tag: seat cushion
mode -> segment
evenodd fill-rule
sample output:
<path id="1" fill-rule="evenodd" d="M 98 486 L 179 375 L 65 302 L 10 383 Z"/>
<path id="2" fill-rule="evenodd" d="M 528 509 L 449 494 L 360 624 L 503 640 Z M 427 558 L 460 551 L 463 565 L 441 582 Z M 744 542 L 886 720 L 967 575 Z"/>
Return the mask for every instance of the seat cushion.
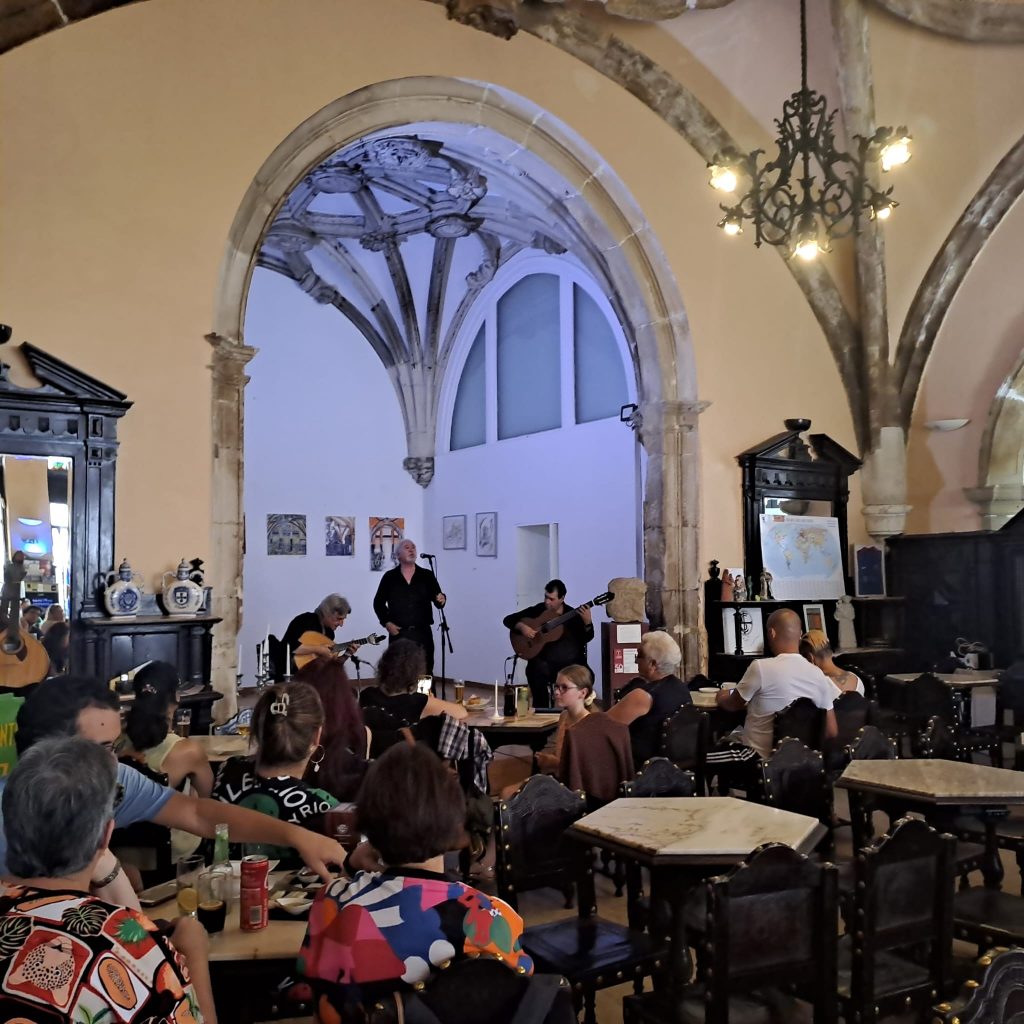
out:
<path id="1" fill-rule="evenodd" d="M 929 986 L 930 976 L 926 968 L 889 951 L 880 951 L 874 957 L 875 1000 Z M 837 990 L 841 999 L 850 999 L 852 990 L 852 945 L 848 936 L 843 936 L 838 947 L 838 973 Z"/>
<path id="2" fill-rule="evenodd" d="M 667 946 L 653 940 L 649 935 L 603 919 L 573 917 L 525 929 L 522 936 L 521 945 L 533 960 L 538 971 L 563 975 L 572 982 L 590 982 L 600 985 L 615 984 L 631 975 L 636 966 L 653 967 L 653 963 L 667 954 Z"/>

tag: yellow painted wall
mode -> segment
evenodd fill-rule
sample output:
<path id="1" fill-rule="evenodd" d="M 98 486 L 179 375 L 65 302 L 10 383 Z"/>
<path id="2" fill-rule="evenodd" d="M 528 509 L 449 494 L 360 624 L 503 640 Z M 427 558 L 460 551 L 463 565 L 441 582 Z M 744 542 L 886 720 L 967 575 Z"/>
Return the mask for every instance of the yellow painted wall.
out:
<path id="1" fill-rule="evenodd" d="M 136 405 L 122 424 L 116 549 L 153 578 L 183 555 L 207 555 L 210 532 L 210 396 L 207 333 L 227 232 L 248 184 L 275 146 L 304 119 L 339 96 L 376 81 L 432 73 L 497 82 L 548 109 L 600 152 L 631 191 L 659 237 L 684 298 L 695 342 L 699 396 L 714 403 L 702 418 L 704 556 L 733 564 L 740 554 L 740 493 L 735 454 L 779 429 L 785 416 L 801 415 L 852 448 L 850 415 L 830 356 L 803 298 L 779 258 L 745 243 L 729 245 L 717 229 L 716 199 L 705 184 L 704 162 L 639 101 L 574 59 L 525 33 L 506 43 L 447 21 L 441 8 L 416 0 L 147 0 L 48 35 L 0 57 L 0 305 L 15 332 L 126 392 Z M 623 32 L 676 48 L 657 28 L 623 25 Z"/>

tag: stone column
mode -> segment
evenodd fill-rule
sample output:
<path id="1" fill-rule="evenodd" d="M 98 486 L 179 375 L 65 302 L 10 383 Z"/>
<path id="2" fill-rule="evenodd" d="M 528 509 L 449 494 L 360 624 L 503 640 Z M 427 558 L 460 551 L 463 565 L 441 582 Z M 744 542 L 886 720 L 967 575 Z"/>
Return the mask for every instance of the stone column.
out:
<path id="1" fill-rule="evenodd" d="M 964 489 L 965 496 L 979 507 L 982 522 L 981 528 L 985 530 L 998 530 L 1024 507 L 1024 484 L 996 483 L 991 485 Z"/>
<path id="2" fill-rule="evenodd" d="M 258 351 L 232 338 L 210 333 L 205 339 L 213 346 L 212 428 L 213 436 L 212 523 L 209 583 L 213 586 L 213 613 L 223 620 L 215 627 L 212 658 L 211 683 L 225 697 L 213 707 L 218 724 L 236 714 L 237 637 L 242 617 L 242 568 L 244 541 L 243 478 L 244 389 L 249 380 L 244 368 Z"/>
<path id="3" fill-rule="evenodd" d="M 901 534 L 905 529 L 907 516 L 912 506 L 906 503 L 907 493 L 906 448 L 904 431 L 901 427 L 885 426 L 880 428 L 878 445 L 865 457 L 861 474 L 864 505 L 862 510 L 868 533 L 878 541 Z"/>
<path id="4" fill-rule="evenodd" d="M 699 457 L 696 428 L 699 414 L 708 406 L 707 402 L 651 401 L 640 406 L 640 438 L 647 454 L 647 470 L 644 500 L 644 556 L 648 617 L 653 627 L 662 627 L 675 636 L 683 650 L 682 670 L 687 677 L 701 670 L 702 629 L 700 615 L 699 531 Z"/>

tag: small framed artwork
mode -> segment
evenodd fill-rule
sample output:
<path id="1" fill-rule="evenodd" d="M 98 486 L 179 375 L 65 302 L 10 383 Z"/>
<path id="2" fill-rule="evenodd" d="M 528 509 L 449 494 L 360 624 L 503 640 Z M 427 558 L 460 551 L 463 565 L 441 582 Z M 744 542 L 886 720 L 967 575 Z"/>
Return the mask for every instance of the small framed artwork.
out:
<path id="1" fill-rule="evenodd" d="M 381 572 L 398 564 L 397 548 L 404 537 L 404 517 L 369 517 L 370 561 L 370 571 Z"/>
<path id="2" fill-rule="evenodd" d="M 722 609 L 724 649 L 724 653 L 729 654 L 759 655 L 764 653 L 764 641 L 762 611 L 759 607 L 736 606 Z M 739 637 L 737 643 L 737 626 L 739 630 Z"/>
<path id="3" fill-rule="evenodd" d="M 803 605 L 803 614 L 805 629 L 806 631 L 815 630 L 825 632 L 825 618 L 823 605 L 819 603 Z"/>
<path id="4" fill-rule="evenodd" d="M 496 512 L 476 513 L 476 554 L 480 557 L 496 557 L 497 551 L 497 544 L 496 523 L 497 517 Z"/>
<path id="5" fill-rule="evenodd" d="M 866 545 L 854 544 L 855 592 L 857 597 L 885 597 L 885 571 L 884 548 L 880 545 Z"/>
<path id="6" fill-rule="evenodd" d="M 464 550 L 466 546 L 466 516 L 462 515 L 444 516 L 442 522 L 442 546 L 444 550 Z"/>
<path id="7" fill-rule="evenodd" d="M 326 516 L 325 521 L 325 556 L 353 556 L 356 524 L 355 516 Z"/>
<path id="8" fill-rule="evenodd" d="M 267 554 L 271 556 L 305 556 L 307 552 L 307 531 L 306 516 L 299 514 L 266 514 Z"/>

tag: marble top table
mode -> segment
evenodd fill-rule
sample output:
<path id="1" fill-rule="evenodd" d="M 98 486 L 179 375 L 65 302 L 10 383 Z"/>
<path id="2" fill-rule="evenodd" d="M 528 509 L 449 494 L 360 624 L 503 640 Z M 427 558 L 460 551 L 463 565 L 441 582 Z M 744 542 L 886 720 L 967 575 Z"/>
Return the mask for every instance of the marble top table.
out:
<path id="1" fill-rule="evenodd" d="M 966 670 L 952 673 L 931 673 L 937 678 L 949 686 L 958 689 L 986 686 L 990 687 L 999 685 L 999 673 L 991 671 Z M 899 674 L 889 674 L 885 676 L 886 681 L 899 684 L 912 682 L 925 673 L 901 673 Z"/>
<path id="2" fill-rule="evenodd" d="M 851 761 L 835 784 L 841 788 L 880 794 L 943 806 L 954 805 L 1001 806 L 1024 803 L 1024 773 L 977 764 L 937 759 L 904 759 L 881 761 Z"/>
<path id="3" fill-rule="evenodd" d="M 736 864 L 761 844 L 772 842 L 782 843 L 804 853 L 812 849 L 825 833 L 825 827 L 812 818 L 730 797 L 694 797 L 690 798 L 620 798 L 577 821 L 568 832 L 573 838 L 616 851 L 649 866 Z"/>
<path id="4" fill-rule="evenodd" d="M 691 696 L 693 705 L 701 710 L 714 710 L 717 706 L 717 689 L 715 693 L 705 693 L 698 691 L 692 691 Z"/>

